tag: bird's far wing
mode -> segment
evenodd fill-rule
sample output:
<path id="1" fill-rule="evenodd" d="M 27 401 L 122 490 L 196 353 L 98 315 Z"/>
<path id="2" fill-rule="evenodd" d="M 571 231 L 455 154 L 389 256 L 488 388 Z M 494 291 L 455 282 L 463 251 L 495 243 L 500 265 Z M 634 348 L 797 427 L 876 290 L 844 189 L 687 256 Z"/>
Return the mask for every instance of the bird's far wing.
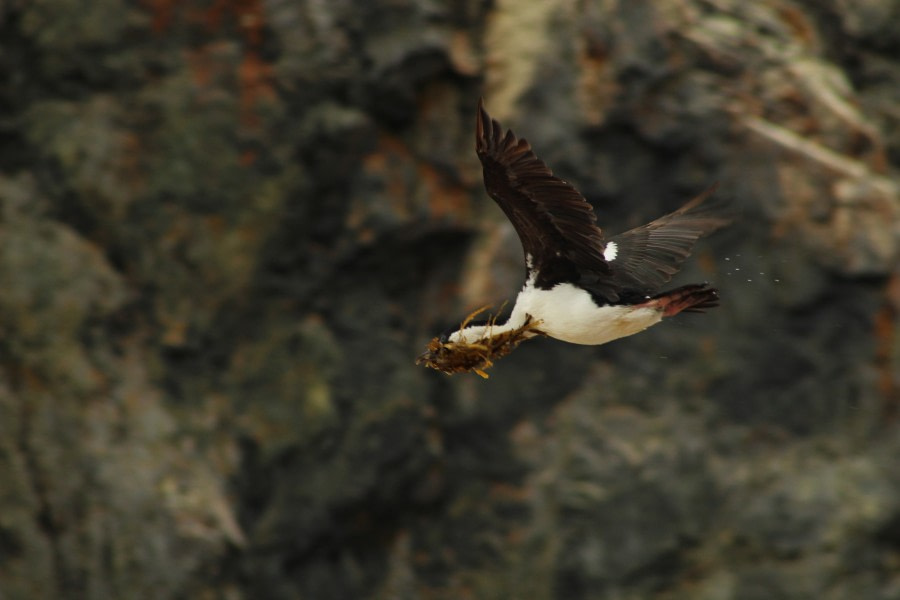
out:
<path id="1" fill-rule="evenodd" d="M 610 262 L 612 269 L 612 281 L 620 288 L 642 293 L 655 293 L 676 274 L 699 238 L 729 224 L 732 220 L 719 206 L 704 203 L 714 192 L 718 185 L 713 185 L 679 209 L 650 223 L 611 238 L 608 243 L 607 254 L 616 253 Z"/>
<path id="2" fill-rule="evenodd" d="M 489 194 L 502 209 L 516 230 L 526 255 L 531 255 L 536 264 L 544 265 L 563 259 L 583 269 L 603 270 L 605 266 L 603 255 L 603 238 L 592 207 L 574 187 L 553 175 L 552 171 L 535 154 L 527 140 L 518 138 L 511 130 L 503 132 L 500 124 L 489 116 L 480 99 L 476 129 L 476 152 L 483 166 L 484 183 Z"/>

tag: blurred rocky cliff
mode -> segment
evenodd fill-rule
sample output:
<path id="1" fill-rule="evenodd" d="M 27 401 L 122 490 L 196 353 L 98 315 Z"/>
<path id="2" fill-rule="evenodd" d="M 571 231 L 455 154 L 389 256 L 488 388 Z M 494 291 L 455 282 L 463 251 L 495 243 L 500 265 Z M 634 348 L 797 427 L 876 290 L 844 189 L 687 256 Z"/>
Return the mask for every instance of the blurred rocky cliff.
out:
<path id="1" fill-rule="evenodd" d="M 94 0 L 7 0 L 0 3 L 0 598 L 459 599 L 900 599 L 900 6 L 893 0 L 423 0 Z M 607 231 L 620 231 L 669 211 L 715 180 L 740 216 L 734 226 L 703 243 L 678 282 L 710 280 L 722 289 L 723 306 L 705 315 L 680 317 L 640 335 L 593 349 L 537 339 L 492 368 L 490 378 L 444 376 L 412 364 L 431 336 L 485 303 L 512 299 L 522 281 L 521 251 L 512 229 L 483 191 L 473 140 L 474 107 L 482 94 L 493 115 L 531 141 L 540 156 L 593 202 Z"/>

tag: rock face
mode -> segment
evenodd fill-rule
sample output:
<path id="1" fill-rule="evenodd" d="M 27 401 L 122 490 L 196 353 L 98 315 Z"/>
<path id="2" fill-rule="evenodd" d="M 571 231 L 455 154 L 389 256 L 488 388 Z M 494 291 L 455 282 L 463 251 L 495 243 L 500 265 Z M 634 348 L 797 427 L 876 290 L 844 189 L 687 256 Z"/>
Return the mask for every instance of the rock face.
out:
<path id="1" fill-rule="evenodd" d="M 0 597 L 18 598 L 520 598 L 705 600 L 900 598 L 900 7 L 887 0 L 643 1 L 269 1 L 12 2 L 0 4 L 0 451 Z M 716 180 L 739 214 L 736 225 L 703 244 L 679 281 L 713 280 L 722 290 L 723 306 L 706 315 L 681 317 L 637 336 L 594 349 L 538 339 L 497 364 L 490 379 L 440 375 L 412 364 L 430 337 L 482 304 L 512 299 L 521 281 L 521 256 L 514 233 L 483 192 L 473 139 L 475 103 L 482 94 L 493 115 L 528 139 L 557 173 L 578 185 L 612 233 L 659 216 Z"/>

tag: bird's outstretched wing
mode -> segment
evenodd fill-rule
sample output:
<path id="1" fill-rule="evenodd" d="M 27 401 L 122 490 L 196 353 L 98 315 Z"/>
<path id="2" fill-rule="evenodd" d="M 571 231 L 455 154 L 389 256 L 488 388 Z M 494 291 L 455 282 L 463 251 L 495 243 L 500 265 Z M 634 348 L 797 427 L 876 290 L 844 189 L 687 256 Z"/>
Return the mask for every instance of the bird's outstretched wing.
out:
<path id="1" fill-rule="evenodd" d="M 644 294 L 654 294 L 676 274 L 698 239 L 730 223 L 731 219 L 719 206 L 704 202 L 715 192 L 717 185 L 713 185 L 679 209 L 647 224 L 613 237 L 609 240 L 608 245 L 615 244 L 615 259 L 609 262 L 612 268 L 611 279 L 618 288 Z"/>
<path id="2" fill-rule="evenodd" d="M 476 128 L 476 152 L 482 164 L 485 187 L 512 223 L 521 241 L 526 256 L 530 255 L 535 265 L 540 265 L 545 276 L 551 271 L 593 270 L 609 273 L 603 255 L 603 238 L 592 207 L 572 185 L 554 175 L 544 162 L 537 157 L 527 141 L 519 138 L 510 130 L 503 132 L 500 124 L 489 116 L 480 99 Z"/>

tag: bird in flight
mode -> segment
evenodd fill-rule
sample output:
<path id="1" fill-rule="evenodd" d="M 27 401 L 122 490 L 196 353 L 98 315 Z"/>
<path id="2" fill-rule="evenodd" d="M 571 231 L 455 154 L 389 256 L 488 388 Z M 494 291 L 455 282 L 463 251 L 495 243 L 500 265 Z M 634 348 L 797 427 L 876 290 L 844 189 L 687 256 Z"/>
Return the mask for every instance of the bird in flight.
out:
<path id="1" fill-rule="evenodd" d="M 718 305 L 718 291 L 706 283 L 685 285 L 666 291 L 660 291 L 679 269 L 698 239 L 728 224 L 731 220 L 704 203 L 715 190 L 715 185 L 677 210 L 635 229 L 607 238 L 597 224 L 593 208 L 572 185 L 559 178 L 534 154 L 531 145 L 490 117 L 480 99 L 476 124 L 476 152 L 482 164 L 485 187 L 515 228 L 525 253 L 526 279 L 506 322 L 465 320 L 460 327 L 434 340 L 417 362 L 449 373 L 472 370 L 486 376 L 482 370 L 523 340 L 540 334 L 575 344 L 598 345 L 639 332 L 681 312 L 699 312 Z"/>

